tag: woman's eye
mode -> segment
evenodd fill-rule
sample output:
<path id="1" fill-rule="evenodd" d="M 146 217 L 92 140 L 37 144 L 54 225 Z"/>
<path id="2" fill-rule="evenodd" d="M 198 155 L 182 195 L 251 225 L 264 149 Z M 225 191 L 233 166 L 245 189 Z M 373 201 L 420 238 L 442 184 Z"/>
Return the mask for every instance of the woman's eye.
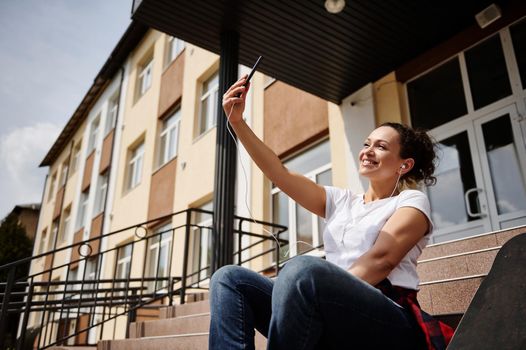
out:
<path id="1" fill-rule="evenodd" d="M 385 150 L 386 148 L 386 147 L 382 145 L 378 145 L 378 148 L 382 150 Z"/>
<path id="2" fill-rule="evenodd" d="M 363 144 L 363 148 L 365 148 L 369 147 L 369 144 L 365 143 Z"/>

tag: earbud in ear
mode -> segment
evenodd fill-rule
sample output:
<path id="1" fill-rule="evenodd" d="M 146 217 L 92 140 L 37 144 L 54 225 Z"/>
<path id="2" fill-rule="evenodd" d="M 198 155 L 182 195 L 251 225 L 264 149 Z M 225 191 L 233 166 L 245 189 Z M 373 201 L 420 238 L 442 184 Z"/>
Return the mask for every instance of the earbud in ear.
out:
<path id="1" fill-rule="evenodd" d="M 405 163 L 401 165 L 400 168 L 402 169 L 406 169 L 407 167 L 407 166 Z"/>

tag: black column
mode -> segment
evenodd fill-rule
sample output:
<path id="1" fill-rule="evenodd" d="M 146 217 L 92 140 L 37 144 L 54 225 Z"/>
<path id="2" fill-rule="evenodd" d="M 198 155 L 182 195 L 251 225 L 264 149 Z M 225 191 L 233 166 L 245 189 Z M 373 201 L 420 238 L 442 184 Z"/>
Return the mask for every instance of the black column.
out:
<path id="1" fill-rule="evenodd" d="M 213 210 L 214 210 L 212 244 L 213 249 L 212 264 L 212 273 L 222 266 L 233 263 L 233 238 L 236 171 L 236 162 L 237 152 L 235 143 L 227 129 L 227 121 L 222 106 L 222 96 L 231 85 L 238 79 L 238 53 L 239 37 L 236 31 L 228 31 L 221 34 L 221 46 L 219 76 L 218 111 L 216 149 L 216 155 L 215 176 Z"/>

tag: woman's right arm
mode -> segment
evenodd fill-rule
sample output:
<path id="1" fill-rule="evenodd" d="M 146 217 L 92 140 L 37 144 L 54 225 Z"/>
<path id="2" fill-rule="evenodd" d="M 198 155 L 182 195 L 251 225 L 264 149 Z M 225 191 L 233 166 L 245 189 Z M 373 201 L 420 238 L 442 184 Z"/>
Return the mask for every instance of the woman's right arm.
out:
<path id="1" fill-rule="evenodd" d="M 245 100 L 250 84 L 243 86 L 246 76 L 244 76 L 231 86 L 223 96 L 223 106 L 229 122 L 232 128 L 247 151 L 256 164 L 271 181 L 285 193 L 299 204 L 308 210 L 321 217 L 325 217 L 325 202 L 326 198 L 325 189 L 304 176 L 303 175 L 291 172 L 284 166 L 278 156 L 266 145 L 257 137 L 244 121 L 242 116 L 245 106 Z"/>

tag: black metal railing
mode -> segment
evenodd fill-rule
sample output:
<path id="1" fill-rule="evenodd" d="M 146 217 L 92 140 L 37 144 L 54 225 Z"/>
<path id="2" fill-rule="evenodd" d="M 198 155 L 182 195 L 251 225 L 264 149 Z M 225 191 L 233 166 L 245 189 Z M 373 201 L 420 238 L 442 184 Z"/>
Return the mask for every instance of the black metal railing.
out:
<path id="1" fill-rule="evenodd" d="M 194 223 L 196 213 L 212 216 L 212 212 L 199 209 L 189 209 L 68 245 L 0 267 L 7 277 L 6 281 L 0 281 L 0 298 L 2 306 L 0 316 L 0 349 L 6 348 L 5 330 L 9 322 L 19 322 L 16 343 L 8 345 L 15 349 L 35 348 L 42 349 L 63 345 L 94 345 L 98 340 L 126 337 L 130 323 L 135 321 L 139 313 L 178 302 L 185 303 L 189 295 L 201 292 L 206 289 L 210 274 L 210 237 L 213 233 L 211 226 Z M 272 262 L 271 256 L 279 256 L 279 248 L 289 243 L 279 236 L 288 229 L 284 226 L 236 216 L 234 234 L 234 261 L 240 265 L 265 256 L 277 274 L 282 260 Z M 16 276 L 17 270 L 31 263 L 31 271 L 23 277 Z M 265 232 L 270 230 L 275 237 Z M 258 254 L 250 254 L 257 249 Z"/>

